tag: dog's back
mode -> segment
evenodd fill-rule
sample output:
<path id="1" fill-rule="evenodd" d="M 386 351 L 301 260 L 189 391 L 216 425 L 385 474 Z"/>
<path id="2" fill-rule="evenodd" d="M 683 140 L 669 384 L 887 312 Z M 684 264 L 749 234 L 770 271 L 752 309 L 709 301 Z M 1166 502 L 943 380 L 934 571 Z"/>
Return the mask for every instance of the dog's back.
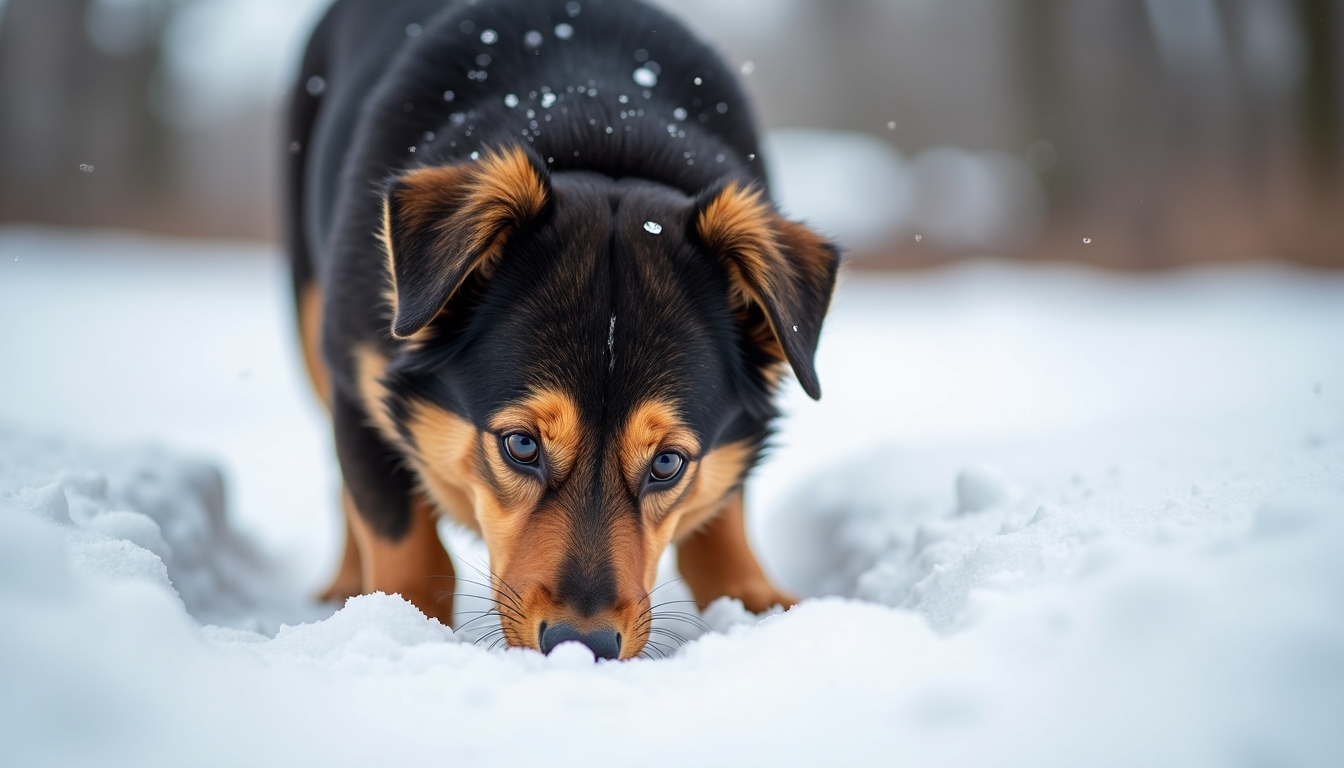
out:
<path id="1" fill-rule="evenodd" d="M 765 186 L 766 181 L 747 102 L 735 80 L 716 55 L 670 16 L 634 0 L 500 0 L 481 4 L 438 0 L 338 0 L 321 22 L 307 50 L 289 121 L 289 241 L 299 283 L 321 276 L 341 254 L 342 232 L 361 242 L 378 228 L 378 192 L 385 179 L 409 167 L 460 160 L 511 141 L 523 141 L 554 170 L 584 169 L 616 178 L 636 177 L 662 183 L 693 195 L 728 176 Z"/>

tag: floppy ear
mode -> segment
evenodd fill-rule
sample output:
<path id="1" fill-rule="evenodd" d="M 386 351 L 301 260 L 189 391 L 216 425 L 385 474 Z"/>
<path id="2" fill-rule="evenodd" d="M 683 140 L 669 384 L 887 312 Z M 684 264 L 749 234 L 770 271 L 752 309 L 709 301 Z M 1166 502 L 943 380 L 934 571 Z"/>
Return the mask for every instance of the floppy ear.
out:
<path id="1" fill-rule="evenodd" d="M 786 219 L 776 211 L 759 188 L 733 181 L 709 190 L 699 198 L 695 227 L 699 238 L 727 269 L 735 300 L 744 306 L 752 302 L 762 309 L 774 336 L 802 388 L 814 399 L 820 399 L 820 388 L 814 365 L 817 342 L 835 284 L 839 260 L 839 248 L 803 225 Z"/>
<path id="2" fill-rule="evenodd" d="M 485 154 L 479 161 L 411 170 L 392 181 L 385 197 L 382 239 L 386 250 L 391 281 L 390 299 L 394 312 L 392 336 L 407 338 L 426 326 L 473 271 L 487 268 L 499 257 L 508 238 L 542 213 L 551 195 L 546 171 L 526 150 L 514 147 Z"/>

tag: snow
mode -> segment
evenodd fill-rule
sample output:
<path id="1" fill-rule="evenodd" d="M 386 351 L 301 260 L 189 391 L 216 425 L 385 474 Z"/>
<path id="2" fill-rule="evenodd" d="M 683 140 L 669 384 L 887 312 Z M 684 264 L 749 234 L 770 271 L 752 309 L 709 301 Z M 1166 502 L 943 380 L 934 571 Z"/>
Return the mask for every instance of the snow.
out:
<path id="1" fill-rule="evenodd" d="M 950 251 L 1021 251 L 1034 242 L 1044 222 L 1045 196 L 1038 177 L 1023 160 L 1011 154 L 997 151 L 975 152 L 952 146 L 933 146 L 918 153 L 908 162 L 890 142 L 866 134 L 840 130 L 787 128 L 769 131 L 764 143 L 775 195 L 785 213 L 804 220 L 851 251 L 861 254 L 881 252 L 914 231 L 927 235 L 931 243 Z"/>
<path id="2" fill-rule="evenodd" d="M 765 135 L 765 155 L 772 182 L 772 191 L 785 214 L 808 221 L 810 225 L 852 249 L 880 249 L 902 236 L 908 227 L 914 194 L 910 171 L 904 158 L 891 144 L 863 134 L 824 129 L 777 129 Z"/>
<path id="3" fill-rule="evenodd" d="M 165 115 L 185 125 L 199 125 L 247 110 L 278 104 L 301 60 L 308 34 L 331 3 L 327 0 L 200 0 L 170 8 L 161 42 L 164 62 Z M 109 27 L 111 22 L 127 23 L 127 16 L 150 21 L 158 8 L 141 0 L 97 0 L 92 8 L 108 7 L 104 13 L 94 13 L 89 20 L 92 28 Z M 108 37 L 109 29 L 94 37 Z"/>
<path id="4" fill-rule="evenodd" d="M 662 624 L 688 640 L 665 659 L 594 663 L 584 647 L 565 644 L 550 656 L 477 644 L 481 625 L 454 633 L 392 595 L 363 595 L 336 611 L 304 600 L 336 558 L 334 474 L 321 420 L 297 367 L 282 266 L 269 250 L 242 246 L 6 229 L 0 238 L 0 652 L 0 765 L 574 764 L 609 759 L 652 765 L 1339 765 L 1344 752 L 1344 410 L 1344 277 L 1264 265 L 1142 276 L 982 262 L 904 276 L 846 275 L 817 360 L 826 397 L 814 404 L 791 385 L 775 450 L 750 487 L 749 519 L 768 567 L 807 598 L 793 610 L 759 618 L 724 600 L 701 615 L 709 631 L 666 617 Z M 465 578 L 482 552 L 461 531 L 444 530 Z M 668 567 L 656 598 L 686 599 Z M 480 606 L 461 598 L 459 626 Z"/>
<path id="5" fill-rule="evenodd" d="M 656 74 L 649 67 L 639 67 L 633 71 L 632 76 L 634 82 L 644 88 L 651 88 L 657 85 L 658 79 Z"/>

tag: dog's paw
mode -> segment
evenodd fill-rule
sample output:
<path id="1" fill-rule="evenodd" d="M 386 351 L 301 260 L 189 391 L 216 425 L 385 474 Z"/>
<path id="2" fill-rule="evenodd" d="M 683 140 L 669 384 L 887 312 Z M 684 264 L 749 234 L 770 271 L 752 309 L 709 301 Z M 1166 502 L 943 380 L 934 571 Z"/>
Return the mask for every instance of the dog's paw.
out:
<path id="1" fill-rule="evenodd" d="M 786 610 L 799 602 L 799 598 L 795 595 L 782 591 L 769 582 L 762 580 L 732 585 L 725 590 L 723 596 L 740 600 L 745 608 L 753 613 L 763 613 L 778 605 Z"/>
<path id="2" fill-rule="evenodd" d="M 360 578 L 349 579 L 338 576 L 327 589 L 318 596 L 319 601 L 331 603 L 341 606 L 350 598 L 362 594 Z"/>

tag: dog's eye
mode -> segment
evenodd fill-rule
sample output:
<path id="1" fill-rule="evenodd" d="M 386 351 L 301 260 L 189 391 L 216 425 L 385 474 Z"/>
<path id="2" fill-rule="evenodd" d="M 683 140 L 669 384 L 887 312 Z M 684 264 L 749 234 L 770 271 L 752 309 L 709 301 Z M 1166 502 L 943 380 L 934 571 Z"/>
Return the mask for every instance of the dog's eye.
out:
<path id="1" fill-rule="evenodd" d="M 660 482 L 665 482 L 675 477 L 681 470 L 685 462 L 684 458 L 680 454 L 673 452 L 664 452 L 655 457 L 650 469 L 650 475 L 653 480 Z"/>
<path id="2" fill-rule="evenodd" d="M 536 460 L 539 453 L 539 445 L 535 440 L 526 434 L 514 433 L 504 439 L 505 448 L 511 458 L 522 464 L 531 464 Z"/>

